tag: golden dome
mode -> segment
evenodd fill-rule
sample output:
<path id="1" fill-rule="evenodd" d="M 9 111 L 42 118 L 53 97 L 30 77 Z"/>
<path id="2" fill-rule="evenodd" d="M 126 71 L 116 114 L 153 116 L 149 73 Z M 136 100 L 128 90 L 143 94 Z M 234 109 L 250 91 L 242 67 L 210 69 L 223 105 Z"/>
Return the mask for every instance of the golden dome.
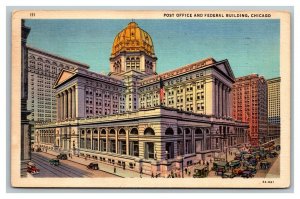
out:
<path id="1" fill-rule="evenodd" d="M 111 55 L 114 56 L 121 52 L 125 51 L 128 52 L 134 52 L 143 51 L 147 54 L 153 56 L 154 54 L 154 48 L 152 40 L 149 34 L 138 26 L 136 22 L 130 22 L 125 29 L 118 33 L 114 40 L 113 46 L 112 47 L 112 51 Z"/>

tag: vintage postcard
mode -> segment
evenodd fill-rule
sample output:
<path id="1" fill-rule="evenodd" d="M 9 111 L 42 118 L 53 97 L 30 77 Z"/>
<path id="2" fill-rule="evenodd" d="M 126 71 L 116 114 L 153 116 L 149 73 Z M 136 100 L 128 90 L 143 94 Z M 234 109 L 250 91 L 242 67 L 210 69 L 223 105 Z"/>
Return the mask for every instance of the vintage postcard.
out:
<path id="1" fill-rule="evenodd" d="M 12 16 L 12 55 L 11 182 L 13 187 L 144 188 L 286 188 L 290 186 L 290 48 L 290 13 L 286 11 L 232 11 L 210 10 L 112 11 L 45 11 L 34 10 L 30 11 L 15 11 Z"/>

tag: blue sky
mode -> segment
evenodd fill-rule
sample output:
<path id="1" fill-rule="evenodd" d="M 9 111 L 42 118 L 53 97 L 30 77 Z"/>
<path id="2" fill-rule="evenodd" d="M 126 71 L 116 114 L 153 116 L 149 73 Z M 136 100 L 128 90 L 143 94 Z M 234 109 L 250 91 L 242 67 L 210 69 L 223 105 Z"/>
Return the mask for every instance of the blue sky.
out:
<path id="1" fill-rule="evenodd" d="M 171 70 L 176 68 L 208 57 L 212 57 L 218 60 L 228 59 L 234 73 L 236 77 L 247 75 L 253 73 L 258 73 L 268 79 L 279 76 L 279 64 L 280 24 L 279 20 L 135 20 L 139 26 L 150 34 L 154 43 L 155 53 L 158 59 L 157 64 L 157 72 L 159 73 Z M 90 70 L 107 74 L 109 71 L 109 59 L 114 38 L 131 20 L 110 20 L 26 20 L 26 25 L 32 28 L 28 40 L 28 45 L 90 65 Z"/>

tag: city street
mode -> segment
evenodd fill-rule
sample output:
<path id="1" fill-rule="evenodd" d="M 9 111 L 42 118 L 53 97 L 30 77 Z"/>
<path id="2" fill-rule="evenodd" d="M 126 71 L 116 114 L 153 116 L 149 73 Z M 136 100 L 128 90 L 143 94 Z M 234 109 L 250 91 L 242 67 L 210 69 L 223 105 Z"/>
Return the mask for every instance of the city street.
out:
<path id="1" fill-rule="evenodd" d="M 74 162 L 67 160 L 60 160 L 60 165 L 58 166 L 50 165 L 49 160 L 53 158 L 55 158 L 55 156 L 46 153 L 40 152 L 32 152 L 32 162 L 36 165 L 39 170 L 40 168 L 40 173 L 32 175 L 30 176 L 39 178 L 42 177 L 65 177 L 69 178 L 84 177 L 94 178 L 101 177 L 118 177 L 118 176 L 99 170 L 94 170 L 86 169 L 88 168 L 84 165 Z"/>

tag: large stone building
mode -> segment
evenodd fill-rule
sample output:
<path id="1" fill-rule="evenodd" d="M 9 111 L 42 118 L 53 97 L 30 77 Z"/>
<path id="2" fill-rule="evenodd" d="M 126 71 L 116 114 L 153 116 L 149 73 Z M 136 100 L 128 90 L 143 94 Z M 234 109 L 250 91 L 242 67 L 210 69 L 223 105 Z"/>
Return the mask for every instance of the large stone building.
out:
<path id="1" fill-rule="evenodd" d="M 280 137 L 280 77 L 275 78 L 269 79 L 267 80 L 268 90 L 268 134 L 269 140 L 272 140 L 276 138 Z"/>
<path id="2" fill-rule="evenodd" d="M 46 147 L 50 150 L 71 152 L 82 157 L 94 158 L 105 163 L 119 165 L 135 171 L 147 173 L 156 172 L 166 174 L 172 170 L 183 169 L 181 165 L 186 166 L 208 157 L 213 157 L 218 153 L 225 152 L 230 148 L 247 142 L 248 124 L 235 121 L 232 117 L 231 106 L 232 102 L 231 93 L 235 77 L 230 67 L 228 60 L 217 61 L 212 58 L 208 58 L 159 75 L 156 72 L 156 59 L 153 42 L 149 34 L 138 26 L 135 22 L 131 22 L 125 29 L 118 33 L 113 43 L 110 61 L 110 72 L 108 76 L 103 75 L 93 72 L 81 67 L 74 70 L 63 70 L 52 87 L 56 90 L 57 110 L 57 121 L 40 123 L 36 125 L 35 138 L 35 146 Z"/>
<path id="3" fill-rule="evenodd" d="M 257 145 L 263 143 L 267 141 L 267 132 L 268 128 L 267 124 L 267 110 L 268 112 L 267 103 L 267 84 L 264 77 L 260 76 L 256 74 L 246 76 L 237 78 L 235 83 L 233 85 L 233 118 L 240 121 L 249 123 L 249 129 L 250 143 L 253 145 Z"/>
<path id="4" fill-rule="evenodd" d="M 28 98 L 27 109 L 31 111 L 31 114 L 27 117 L 31 121 L 55 121 L 57 116 L 56 110 L 56 106 L 55 91 L 52 87 L 58 76 L 63 69 L 70 70 L 74 70 L 77 68 L 84 68 L 88 69 L 89 66 L 66 58 L 46 52 L 42 50 L 28 46 L 27 45 L 28 59 Z"/>

